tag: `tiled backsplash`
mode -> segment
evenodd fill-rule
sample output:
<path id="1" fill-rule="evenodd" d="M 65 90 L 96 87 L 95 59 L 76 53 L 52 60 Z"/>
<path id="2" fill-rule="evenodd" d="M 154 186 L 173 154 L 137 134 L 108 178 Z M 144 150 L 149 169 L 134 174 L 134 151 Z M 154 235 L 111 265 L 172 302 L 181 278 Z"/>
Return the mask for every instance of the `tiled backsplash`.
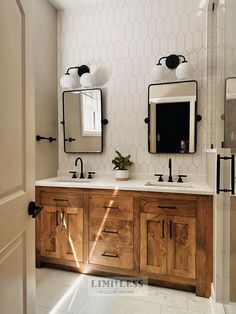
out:
<path id="1" fill-rule="evenodd" d="M 104 144 L 104 152 L 100 154 L 82 154 L 86 170 L 110 171 L 112 167 L 111 162 L 116 148 L 123 153 L 131 153 L 135 166 L 131 169 L 136 172 L 168 172 L 167 155 L 152 155 L 148 153 L 147 140 L 147 126 L 143 121 L 147 115 L 148 101 L 148 86 L 151 82 L 150 77 L 151 70 L 161 56 L 165 56 L 174 53 L 183 54 L 191 63 L 194 69 L 194 78 L 199 82 L 199 94 L 198 113 L 202 115 L 203 119 L 198 125 L 198 140 L 197 153 L 192 155 L 172 155 L 174 172 L 204 175 L 206 171 L 205 166 L 207 98 L 207 8 L 201 5 L 203 1 L 193 0 L 113 0 L 95 5 L 90 5 L 71 10 L 59 11 L 58 16 L 58 52 L 59 66 L 58 75 L 61 76 L 69 66 L 87 64 L 92 68 L 97 67 L 97 85 L 101 86 L 104 92 L 104 99 L 105 115 L 110 123 L 105 127 Z M 76 155 L 72 154 L 65 154 L 63 150 L 63 139 L 62 126 L 59 124 L 59 170 L 73 169 Z M 59 121 L 62 121 L 62 91 L 59 86 Z M 175 80 L 174 73 L 170 73 L 169 80 Z"/>

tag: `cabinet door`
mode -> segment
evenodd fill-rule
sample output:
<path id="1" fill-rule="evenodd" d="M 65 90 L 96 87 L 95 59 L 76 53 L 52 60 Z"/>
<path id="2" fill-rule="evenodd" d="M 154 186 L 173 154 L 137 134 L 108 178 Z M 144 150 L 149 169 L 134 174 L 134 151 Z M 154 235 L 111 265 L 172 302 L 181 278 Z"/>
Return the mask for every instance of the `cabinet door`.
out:
<path id="1" fill-rule="evenodd" d="M 44 208 L 41 213 L 41 256 L 47 257 L 60 258 L 61 256 L 61 239 L 60 220 L 60 216 L 59 211 L 60 210 L 55 207 L 51 206 L 44 206 Z"/>
<path id="2" fill-rule="evenodd" d="M 195 264 L 196 242 L 196 219 L 194 218 L 173 216 L 169 216 L 168 219 L 169 229 L 168 227 L 169 234 L 167 254 L 168 267 L 167 274 L 180 277 L 195 279 Z"/>
<path id="3" fill-rule="evenodd" d="M 167 234 L 166 229 L 166 225 L 165 221 L 166 217 L 165 215 L 157 215 L 153 214 L 141 213 L 140 218 L 140 267 L 141 271 L 145 271 L 147 272 L 165 274 L 166 272 L 166 236 Z"/>
<path id="4" fill-rule="evenodd" d="M 61 209 L 61 221 L 62 243 L 62 258 L 68 260 L 78 262 L 83 262 L 83 208 L 71 208 L 67 207 Z"/>

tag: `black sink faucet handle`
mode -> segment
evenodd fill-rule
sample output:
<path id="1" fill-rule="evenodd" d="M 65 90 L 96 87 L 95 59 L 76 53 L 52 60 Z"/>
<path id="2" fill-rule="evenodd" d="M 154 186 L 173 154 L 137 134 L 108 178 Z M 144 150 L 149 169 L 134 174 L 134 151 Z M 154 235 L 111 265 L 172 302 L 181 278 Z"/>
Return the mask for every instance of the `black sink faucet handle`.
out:
<path id="1" fill-rule="evenodd" d="M 72 178 L 77 178 L 77 172 L 75 171 L 69 171 L 70 174 L 73 174 Z"/>
<path id="2" fill-rule="evenodd" d="M 159 177 L 158 182 L 164 182 L 163 178 L 163 174 L 155 174 L 153 175 Z"/>
<path id="3" fill-rule="evenodd" d="M 89 171 L 88 174 L 88 179 L 93 179 L 93 175 L 95 175 L 95 172 Z"/>
<path id="4" fill-rule="evenodd" d="M 178 181 L 176 182 L 181 183 L 183 183 L 183 178 L 187 178 L 187 175 L 178 175 Z"/>

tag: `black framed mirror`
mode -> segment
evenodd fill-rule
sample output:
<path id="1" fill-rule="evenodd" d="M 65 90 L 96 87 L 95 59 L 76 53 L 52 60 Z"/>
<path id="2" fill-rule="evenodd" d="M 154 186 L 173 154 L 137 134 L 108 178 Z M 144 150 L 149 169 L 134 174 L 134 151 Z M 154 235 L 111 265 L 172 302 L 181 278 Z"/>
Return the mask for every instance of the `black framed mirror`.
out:
<path id="1" fill-rule="evenodd" d="M 198 86 L 197 81 L 180 81 L 182 82 L 177 82 L 154 84 L 149 85 L 148 92 L 148 152 L 154 154 L 162 153 L 185 154 L 192 154 L 196 152 L 197 142 L 197 134 L 196 130 L 197 118 Z"/>
<path id="2" fill-rule="evenodd" d="M 81 89 L 77 90 L 63 91 L 63 122 L 62 120 L 64 139 L 64 151 L 67 153 L 101 153 L 103 150 L 103 114 L 102 93 L 102 89 Z"/>

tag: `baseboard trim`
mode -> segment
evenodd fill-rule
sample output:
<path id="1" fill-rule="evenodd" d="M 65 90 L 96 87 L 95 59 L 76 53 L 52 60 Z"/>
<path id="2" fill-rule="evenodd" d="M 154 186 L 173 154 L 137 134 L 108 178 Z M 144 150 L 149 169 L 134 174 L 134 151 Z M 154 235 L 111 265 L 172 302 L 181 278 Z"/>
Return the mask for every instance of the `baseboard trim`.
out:
<path id="1" fill-rule="evenodd" d="M 215 292 L 213 284 L 212 283 L 211 290 L 211 295 L 210 299 L 211 307 L 212 314 L 226 314 L 223 304 L 219 303 L 216 303 L 216 299 Z"/>

